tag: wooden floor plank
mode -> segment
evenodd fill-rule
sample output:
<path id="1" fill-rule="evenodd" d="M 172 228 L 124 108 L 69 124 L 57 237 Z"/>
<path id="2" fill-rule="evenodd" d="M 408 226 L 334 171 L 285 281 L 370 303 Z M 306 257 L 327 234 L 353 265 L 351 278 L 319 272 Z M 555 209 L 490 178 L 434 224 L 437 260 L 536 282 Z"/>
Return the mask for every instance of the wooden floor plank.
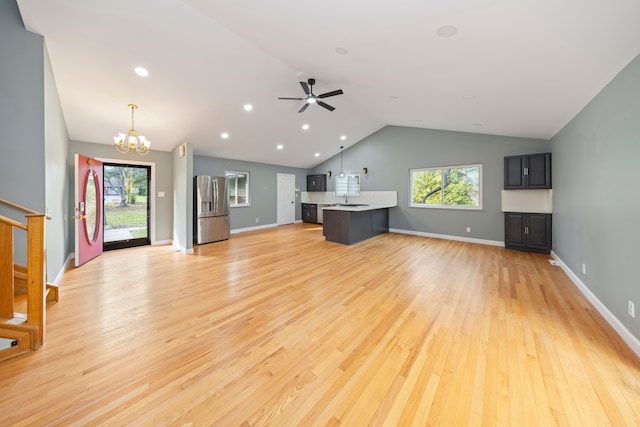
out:
<path id="1" fill-rule="evenodd" d="M 41 350 L 0 363 L 0 424 L 16 426 L 47 425 L 223 425 L 319 426 L 528 425 L 640 425 L 640 362 L 559 268 L 549 264 L 545 255 L 513 251 L 498 247 L 388 233 L 349 247 L 324 241 L 317 225 L 297 224 L 232 235 L 230 240 L 197 247 L 196 254 L 186 256 L 165 245 L 108 252 L 81 267 L 68 269 L 60 284 L 60 302 L 48 305 L 48 340 Z"/>

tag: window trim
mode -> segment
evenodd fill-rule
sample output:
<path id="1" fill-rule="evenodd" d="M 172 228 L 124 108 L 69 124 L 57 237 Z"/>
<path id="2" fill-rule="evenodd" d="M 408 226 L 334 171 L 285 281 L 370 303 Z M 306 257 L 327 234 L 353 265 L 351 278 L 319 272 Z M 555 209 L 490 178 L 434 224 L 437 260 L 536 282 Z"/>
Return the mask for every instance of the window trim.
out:
<path id="1" fill-rule="evenodd" d="M 229 182 L 230 187 L 234 179 L 230 179 L 230 175 L 244 174 L 247 178 L 246 189 L 246 197 L 247 201 L 244 203 L 232 203 L 230 197 L 229 204 L 229 208 L 246 207 L 251 207 L 251 200 L 250 183 L 251 181 L 250 176 L 250 172 L 246 171 L 228 170 L 225 172 L 225 176 Z M 229 198 L 231 195 L 231 187 L 229 190 Z M 238 178 L 235 178 L 236 183 Z"/>
<path id="2" fill-rule="evenodd" d="M 470 164 L 432 167 L 413 168 L 409 169 L 409 181 L 408 206 L 411 208 L 442 209 L 464 210 L 479 211 L 483 210 L 483 163 L 477 163 L 475 164 Z M 473 168 L 475 167 L 479 168 L 478 185 L 478 206 L 458 205 L 430 204 L 432 205 L 413 203 L 413 173 L 417 171 L 432 171 L 436 170 L 442 171 L 446 169 L 452 169 Z"/>

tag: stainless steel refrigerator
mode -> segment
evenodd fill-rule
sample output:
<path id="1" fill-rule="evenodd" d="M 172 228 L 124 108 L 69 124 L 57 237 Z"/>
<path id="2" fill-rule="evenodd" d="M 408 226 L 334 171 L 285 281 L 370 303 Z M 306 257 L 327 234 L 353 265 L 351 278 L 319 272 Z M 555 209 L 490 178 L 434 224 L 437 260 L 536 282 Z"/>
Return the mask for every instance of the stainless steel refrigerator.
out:
<path id="1" fill-rule="evenodd" d="M 194 237 L 194 243 L 201 244 L 219 241 L 229 239 L 230 232 L 229 209 L 229 201 L 228 182 L 226 177 L 204 176 L 194 176 L 194 223 L 193 227 Z"/>

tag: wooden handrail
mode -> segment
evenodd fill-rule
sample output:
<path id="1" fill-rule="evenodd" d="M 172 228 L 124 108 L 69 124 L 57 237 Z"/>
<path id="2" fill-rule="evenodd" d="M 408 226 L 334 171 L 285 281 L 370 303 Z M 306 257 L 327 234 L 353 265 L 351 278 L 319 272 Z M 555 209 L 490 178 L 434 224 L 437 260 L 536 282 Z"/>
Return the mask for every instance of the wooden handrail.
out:
<path id="1" fill-rule="evenodd" d="M 0 221 L 18 228 L 22 229 L 26 231 L 28 226 L 12 219 L 0 215 Z"/>
<path id="2" fill-rule="evenodd" d="M 27 218 L 29 215 L 35 215 L 39 216 L 42 215 L 48 220 L 52 219 L 51 218 L 51 217 L 48 213 L 46 214 L 30 209 L 4 199 L 0 199 L 0 204 L 3 204 L 15 209 L 19 210 L 25 213 L 26 213 Z M 0 217 L 5 218 L 1 216 L 0 216 Z M 25 227 L 27 226 L 22 225 Z M 24 227 L 19 227 L 22 228 Z"/>
<path id="3" fill-rule="evenodd" d="M 1 203 L 19 210 L 28 214 L 37 214 L 35 215 L 42 214 L 38 212 L 28 208 L 22 206 L 4 199 L 0 199 L 0 203 Z"/>

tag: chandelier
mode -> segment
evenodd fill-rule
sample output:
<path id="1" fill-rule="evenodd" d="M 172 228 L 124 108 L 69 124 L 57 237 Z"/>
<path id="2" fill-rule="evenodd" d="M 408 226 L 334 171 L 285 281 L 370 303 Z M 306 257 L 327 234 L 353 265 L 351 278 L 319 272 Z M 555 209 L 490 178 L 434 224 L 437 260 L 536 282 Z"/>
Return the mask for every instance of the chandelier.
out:
<path id="1" fill-rule="evenodd" d="M 133 149 L 134 151 L 141 155 L 145 155 L 149 152 L 150 146 L 150 141 L 143 136 L 138 136 L 134 126 L 134 112 L 138 107 L 134 104 L 127 104 L 131 109 L 131 128 L 127 134 L 120 133 L 119 135 L 114 137 L 114 141 L 116 150 L 121 153 L 126 153 Z"/>

